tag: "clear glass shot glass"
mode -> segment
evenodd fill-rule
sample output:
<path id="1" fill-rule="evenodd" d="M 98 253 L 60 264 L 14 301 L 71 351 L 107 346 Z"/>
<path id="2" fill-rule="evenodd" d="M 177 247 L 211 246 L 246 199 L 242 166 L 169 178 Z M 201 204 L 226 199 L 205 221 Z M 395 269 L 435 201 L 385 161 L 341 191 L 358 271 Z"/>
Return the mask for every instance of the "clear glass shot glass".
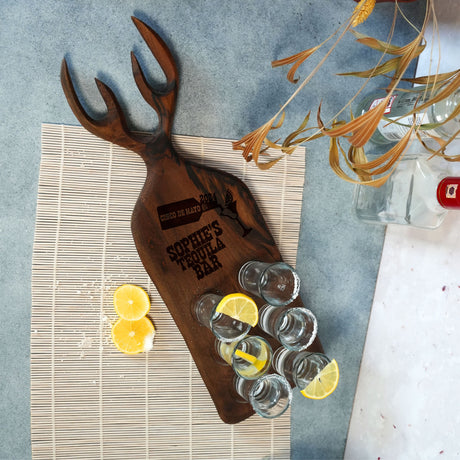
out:
<path id="1" fill-rule="evenodd" d="M 262 417 L 267 418 L 275 418 L 280 416 L 289 408 L 292 398 L 292 391 L 291 387 L 286 379 L 280 375 L 276 374 L 267 374 L 255 380 L 246 380 L 240 377 L 236 376 L 234 385 L 237 392 L 242 398 L 250 403 L 256 413 Z"/>
<path id="2" fill-rule="evenodd" d="M 243 379 L 252 380 L 256 379 L 265 374 L 271 366 L 273 354 L 271 346 L 264 338 L 257 336 L 247 336 L 240 340 L 230 343 L 220 341 L 216 341 L 216 350 L 219 355 L 227 364 L 231 365 L 235 373 Z"/>
<path id="3" fill-rule="evenodd" d="M 300 278 L 291 266 L 283 262 L 268 263 L 257 261 L 247 261 L 240 269 L 238 275 L 238 280 L 241 287 L 252 294 L 260 297 L 266 302 L 274 306 L 284 306 L 292 302 L 298 296 L 300 288 Z"/>
<path id="4" fill-rule="evenodd" d="M 311 311 L 303 307 L 295 307 L 287 308 L 277 307 L 266 304 L 259 309 L 259 326 L 267 333 L 278 340 L 284 347 L 290 350 L 299 351 L 304 350 L 310 346 L 316 338 L 318 326 L 317 325 L 317 319 Z"/>
<path id="5" fill-rule="evenodd" d="M 321 353 L 314 353 L 306 351 L 297 352 L 281 347 L 275 351 L 273 358 L 273 366 L 276 371 L 287 379 L 291 383 L 301 390 L 305 389 L 309 384 L 325 366 L 332 361 L 327 356 Z"/>
<path id="6" fill-rule="evenodd" d="M 252 325 L 240 321 L 224 314 L 216 312 L 216 309 L 223 296 L 216 293 L 207 293 L 202 295 L 201 295 L 192 307 L 193 313 L 198 322 L 211 330 L 216 337 L 218 339 L 223 342 L 232 342 L 240 340 L 247 335 Z"/>

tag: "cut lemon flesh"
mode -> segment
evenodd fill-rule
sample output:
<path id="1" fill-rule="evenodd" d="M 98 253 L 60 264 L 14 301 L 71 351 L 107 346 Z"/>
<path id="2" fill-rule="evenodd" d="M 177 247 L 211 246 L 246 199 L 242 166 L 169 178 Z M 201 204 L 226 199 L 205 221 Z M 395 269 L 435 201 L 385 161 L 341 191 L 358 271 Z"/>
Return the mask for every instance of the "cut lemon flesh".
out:
<path id="1" fill-rule="evenodd" d="M 323 399 L 325 398 L 334 392 L 338 384 L 339 378 L 339 368 L 335 358 L 330 363 L 326 365 L 308 385 L 306 388 L 301 391 L 302 395 L 310 399 Z"/>
<path id="2" fill-rule="evenodd" d="M 252 327 L 256 326 L 259 318 L 257 306 L 253 299 L 242 293 L 233 293 L 235 294 L 230 294 L 222 298 L 217 307 L 215 312 L 224 314 L 233 318 L 241 322 L 250 324 Z"/>
<path id="3" fill-rule="evenodd" d="M 150 309 L 150 300 L 148 295 L 141 287 L 130 284 L 124 284 L 116 289 L 113 296 L 114 309 L 120 318 L 131 321 L 137 321 L 146 315 Z"/>
<path id="4" fill-rule="evenodd" d="M 116 347 L 122 352 L 128 354 L 135 354 L 150 350 L 152 348 L 155 329 L 149 318 L 144 317 L 139 320 L 133 321 L 126 320 L 122 318 L 117 321 L 112 328 L 112 340 Z"/>
<path id="5" fill-rule="evenodd" d="M 252 364 L 257 370 L 258 371 L 260 371 L 266 366 L 267 362 L 267 353 L 262 352 L 262 356 L 260 358 L 256 358 L 256 357 L 241 350 L 237 349 L 235 351 L 235 355 L 239 357 Z"/>

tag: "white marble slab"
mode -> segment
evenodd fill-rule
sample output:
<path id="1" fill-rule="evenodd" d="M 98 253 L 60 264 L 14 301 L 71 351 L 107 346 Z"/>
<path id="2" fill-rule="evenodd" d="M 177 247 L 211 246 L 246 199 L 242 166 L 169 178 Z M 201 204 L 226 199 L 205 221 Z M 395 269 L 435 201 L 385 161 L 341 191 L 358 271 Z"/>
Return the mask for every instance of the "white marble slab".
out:
<path id="1" fill-rule="evenodd" d="M 450 459 L 460 457 L 460 280 L 460 212 L 450 212 L 439 229 L 432 231 L 392 225 L 387 228 L 381 263 L 364 351 L 345 453 L 346 460 L 369 459 Z M 436 11 L 439 24 L 442 62 L 439 71 L 443 72 L 460 68 L 460 0 L 436 0 Z M 430 60 L 430 52 L 420 58 L 417 74 L 422 76 L 437 69 L 436 51 Z M 449 152 L 460 153 L 460 141 Z M 427 39 L 437 38 L 428 31 Z"/>

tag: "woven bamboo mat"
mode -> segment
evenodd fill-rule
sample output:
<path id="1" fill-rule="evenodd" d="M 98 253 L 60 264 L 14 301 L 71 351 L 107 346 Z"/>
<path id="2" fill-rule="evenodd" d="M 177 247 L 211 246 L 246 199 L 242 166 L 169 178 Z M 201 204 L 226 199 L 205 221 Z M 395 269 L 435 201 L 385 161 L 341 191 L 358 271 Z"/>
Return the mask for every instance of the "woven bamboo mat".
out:
<path id="1" fill-rule="evenodd" d="M 278 419 L 265 420 L 255 415 L 237 425 L 226 425 L 220 419 L 185 344 L 169 313 L 143 268 L 132 240 L 130 226 L 131 212 L 145 178 L 145 165 L 136 154 L 96 138 L 80 127 L 47 124 L 42 126 L 42 150 L 33 259 L 31 343 L 31 437 L 33 459 L 73 458 L 142 459 L 288 459 L 290 455 L 290 411 Z M 280 161 L 271 171 L 260 173 L 252 164 L 248 166 L 232 148 L 229 140 L 176 136 L 173 140 L 182 155 L 235 174 L 247 183 L 257 200 L 285 260 L 294 265 L 297 249 L 304 175 L 304 153 L 302 149 L 289 159 Z M 153 303 L 149 315 L 157 327 L 154 348 L 150 353 L 133 356 L 122 355 L 111 343 L 110 330 L 116 316 L 112 306 L 112 296 L 116 287 L 124 283 L 135 283 L 147 290 Z"/>

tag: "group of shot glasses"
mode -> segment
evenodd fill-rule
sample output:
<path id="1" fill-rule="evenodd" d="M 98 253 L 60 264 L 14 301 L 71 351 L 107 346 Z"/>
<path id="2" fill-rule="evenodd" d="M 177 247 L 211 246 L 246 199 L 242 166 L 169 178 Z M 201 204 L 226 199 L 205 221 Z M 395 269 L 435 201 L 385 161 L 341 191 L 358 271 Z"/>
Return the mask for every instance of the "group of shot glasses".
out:
<path id="1" fill-rule="evenodd" d="M 218 356 L 233 368 L 235 374 L 234 387 L 241 398 L 250 403 L 256 413 L 265 418 L 279 417 L 288 409 L 292 398 L 292 386 L 303 390 L 330 361 L 325 355 L 306 351 L 317 336 L 317 320 L 311 311 L 303 307 L 290 305 L 298 297 L 300 289 L 300 278 L 291 266 L 283 262 L 270 263 L 258 261 L 249 261 L 240 268 L 238 275 L 238 281 L 242 289 L 265 302 L 258 312 L 258 325 L 263 331 L 277 340 L 282 346 L 274 352 L 268 341 L 262 337 L 248 334 L 252 326 L 233 317 L 217 312 L 217 307 L 224 296 L 216 293 L 206 293 L 200 296 L 194 305 L 194 315 L 197 320 L 212 331 L 216 338 L 215 346 Z M 277 373 L 268 373 L 269 369 L 274 369 Z"/>

